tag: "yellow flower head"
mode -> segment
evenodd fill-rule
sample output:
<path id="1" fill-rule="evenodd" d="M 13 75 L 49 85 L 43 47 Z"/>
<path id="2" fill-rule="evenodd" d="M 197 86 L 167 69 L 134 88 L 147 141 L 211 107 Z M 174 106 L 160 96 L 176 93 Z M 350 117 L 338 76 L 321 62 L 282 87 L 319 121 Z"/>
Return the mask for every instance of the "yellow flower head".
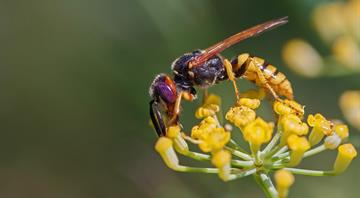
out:
<path id="1" fill-rule="evenodd" d="M 348 137 L 349 135 L 349 130 L 347 125 L 343 124 L 339 124 L 335 126 L 335 133 L 342 139 L 344 139 Z"/>
<path id="2" fill-rule="evenodd" d="M 277 187 L 284 188 L 288 188 L 292 185 L 293 185 L 295 179 L 292 173 L 286 170 L 285 170 L 282 169 L 275 172 L 274 177 Z"/>
<path id="3" fill-rule="evenodd" d="M 277 190 L 279 195 L 279 198 L 283 198 L 287 197 L 287 196 L 289 189 L 293 184 L 295 179 L 292 173 L 286 170 L 285 170 L 282 169 L 275 172 L 274 177 L 276 185 Z"/>
<path id="4" fill-rule="evenodd" d="M 242 93 L 240 93 L 240 97 L 243 98 L 257 99 L 262 100 L 265 98 L 266 94 L 266 93 L 265 89 L 261 88 L 257 90 L 253 89 L 246 91 Z"/>
<path id="5" fill-rule="evenodd" d="M 338 154 L 336 160 L 334 164 L 333 172 L 336 174 L 338 174 L 344 172 L 350 164 L 353 159 L 357 156 L 357 152 L 353 145 L 351 144 L 344 144 L 338 147 Z"/>
<path id="6" fill-rule="evenodd" d="M 212 130 L 208 135 L 201 139 L 200 138 L 201 142 L 199 145 L 199 147 L 203 152 L 207 152 L 216 151 L 221 149 L 229 142 L 231 135 L 229 134 L 231 133 L 224 130 L 226 129 L 222 128 L 216 128 Z"/>
<path id="7" fill-rule="evenodd" d="M 167 130 L 166 136 L 170 138 L 176 138 L 180 133 L 181 129 L 179 125 L 174 125 L 176 126 L 170 126 Z"/>
<path id="8" fill-rule="evenodd" d="M 241 106 L 237 107 L 233 107 L 227 112 L 225 117 L 228 121 L 232 123 L 239 128 L 241 128 L 243 127 L 254 120 L 255 120 L 256 116 L 256 114 L 254 110 L 248 107 L 244 106 Z"/>
<path id="9" fill-rule="evenodd" d="M 319 53 L 312 45 L 305 41 L 301 39 L 292 39 L 287 42 L 284 46 L 282 52 L 282 56 L 287 66 L 288 66 L 297 73 L 304 76 L 311 77 L 315 77 L 319 75 L 322 71 L 324 67 L 322 58 Z"/>
<path id="10" fill-rule="evenodd" d="M 244 127 L 243 134 L 245 140 L 249 142 L 251 146 L 254 146 L 253 151 L 257 151 L 261 145 L 262 144 L 267 142 L 271 139 L 274 126 L 275 125 L 271 122 L 267 123 L 261 118 L 256 118 L 256 119 Z"/>
<path id="11" fill-rule="evenodd" d="M 231 158 L 231 154 L 227 151 L 225 150 L 221 150 L 217 152 L 216 152 L 212 157 L 211 161 L 214 166 L 218 168 L 220 168 L 230 163 Z"/>
<path id="12" fill-rule="evenodd" d="M 324 117 L 321 114 L 317 113 L 319 114 L 315 114 L 315 116 L 311 114 L 309 115 L 307 120 L 308 124 L 316 130 L 322 131 L 325 135 L 331 135 L 332 133 L 332 123 L 329 121 Z"/>
<path id="13" fill-rule="evenodd" d="M 287 99 L 282 102 L 278 101 L 275 101 L 273 108 L 276 113 L 281 116 L 283 115 L 292 114 L 296 114 L 300 117 L 302 117 L 304 114 L 304 107 L 295 101 L 293 100 L 287 100 Z"/>
<path id="14" fill-rule="evenodd" d="M 192 128 L 191 137 L 195 139 L 204 139 L 211 131 L 217 127 L 217 123 L 215 119 L 212 117 L 208 117 L 201 121 L 201 122 L 199 125 L 195 126 Z"/>
<path id="15" fill-rule="evenodd" d="M 224 150 L 221 150 L 214 153 L 211 160 L 212 164 L 219 169 L 219 173 L 218 174 L 220 178 L 224 181 L 226 181 L 230 180 L 231 170 L 230 159 L 231 161 L 231 155 L 228 151 Z"/>
<path id="16" fill-rule="evenodd" d="M 302 135 L 306 135 L 307 134 L 309 129 L 307 124 L 301 121 L 301 119 L 297 116 L 293 114 L 288 114 L 281 117 L 278 124 L 280 129 L 284 134 L 286 136 L 290 135 L 291 134 Z"/>
<path id="17" fill-rule="evenodd" d="M 196 118 L 200 119 L 206 117 L 215 115 L 218 111 L 219 113 L 221 103 L 221 99 L 219 96 L 212 94 L 208 96 L 204 102 L 204 104 L 196 110 L 195 115 Z"/>
<path id="18" fill-rule="evenodd" d="M 240 98 L 237 102 L 237 106 L 244 106 L 248 107 L 252 109 L 255 109 L 259 107 L 260 105 L 260 100 L 258 99 L 244 98 Z"/>
<path id="19" fill-rule="evenodd" d="M 292 134 L 294 135 L 289 136 L 287 140 L 288 146 L 289 147 L 291 151 L 290 156 L 290 161 L 288 165 L 292 167 L 298 165 L 301 161 L 306 150 L 310 149 L 310 144 L 306 138 L 304 137 L 297 137 L 299 136 Z"/>
<path id="20" fill-rule="evenodd" d="M 288 142 L 288 146 L 290 149 L 291 150 L 296 152 L 298 151 L 300 152 L 304 152 L 310 149 L 310 145 L 308 141 L 305 137 L 300 137 L 296 135 L 290 135 L 287 141 Z"/>
<path id="21" fill-rule="evenodd" d="M 175 168 L 178 166 L 179 162 L 178 158 L 173 148 L 173 143 L 171 139 L 166 137 L 160 137 L 157 141 L 155 147 L 155 149 L 161 156 L 166 165 L 171 168 Z"/>
<path id="22" fill-rule="evenodd" d="M 352 91 L 348 91 L 344 92 L 340 98 L 340 101 L 339 101 L 341 109 L 345 117 L 349 123 L 358 129 L 360 129 L 360 90 L 350 90 Z"/>

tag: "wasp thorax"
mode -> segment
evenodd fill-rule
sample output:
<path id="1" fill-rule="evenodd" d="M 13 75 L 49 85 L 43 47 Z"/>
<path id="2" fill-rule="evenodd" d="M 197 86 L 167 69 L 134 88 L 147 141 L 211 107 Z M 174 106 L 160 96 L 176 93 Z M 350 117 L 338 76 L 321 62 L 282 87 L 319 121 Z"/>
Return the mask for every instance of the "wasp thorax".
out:
<path id="1" fill-rule="evenodd" d="M 175 75 L 175 81 L 178 86 L 182 87 L 195 86 L 193 85 L 199 86 L 203 88 L 206 88 L 214 84 L 227 78 L 226 72 L 222 62 L 221 56 L 217 55 L 209 59 L 202 64 L 190 67 L 189 63 L 202 53 L 200 50 L 193 51 L 195 52 L 185 54 L 174 61 L 172 65 L 172 69 Z"/>

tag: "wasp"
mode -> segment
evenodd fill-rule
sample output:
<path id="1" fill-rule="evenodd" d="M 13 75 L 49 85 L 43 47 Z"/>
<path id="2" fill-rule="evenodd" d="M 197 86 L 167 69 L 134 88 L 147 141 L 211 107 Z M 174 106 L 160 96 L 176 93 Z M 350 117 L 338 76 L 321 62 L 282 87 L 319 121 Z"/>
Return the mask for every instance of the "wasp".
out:
<path id="1" fill-rule="evenodd" d="M 231 46 L 244 40 L 258 35 L 264 32 L 288 23 L 287 16 L 260 24 L 245 30 L 227 38 L 215 44 L 204 50 L 196 50 L 190 53 L 186 53 L 178 58 L 172 63 L 171 67 L 173 74 L 173 78 L 166 74 L 158 74 L 153 81 L 149 89 L 149 93 L 152 99 L 150 102 L 150 117 L 158 136 L 165 136 L 167 127 L 173 125 L 179 124 L 179 115 L 181 107 L 181 100 L 184 99 L 190 101 L 194 100 L 197 96 L 195 86 L 206 90 L 210 87 L 218 83 L 229 79 L 233 84 L 237 99 L 239 99 L 239 92 L 235 80 L 239 78 L 244 78 L 255 83 L 258 86 L 264 88 L 277 100 L 281 100 L 279 96 L 283 96 L 289 99 L 293 99 L 293 90 L 291 84 L 284 74 L 278 71 L 276 67 L 270 64 L 262 58 L 256 57 L 246 53 L 241 54 L 234 58 L 230 61 L 219 54 Z"/>

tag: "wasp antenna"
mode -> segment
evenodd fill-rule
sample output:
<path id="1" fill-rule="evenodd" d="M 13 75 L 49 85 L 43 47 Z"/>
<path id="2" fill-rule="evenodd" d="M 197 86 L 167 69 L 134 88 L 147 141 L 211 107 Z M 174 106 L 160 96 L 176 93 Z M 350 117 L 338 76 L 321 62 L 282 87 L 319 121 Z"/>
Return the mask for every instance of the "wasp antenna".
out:
<path id="1" fill-rule="evenodd" d="M 202 54 L 194 58 L 194 60 L 189 63 L 189 67 L 191 68 L 192 67 L 197 66 L 202 64 L 210 58 L 226 49 L 235 44 L 246 39 L 256 36 L 264 32 L 275 28 L 285 24 L 288 22 L 288 16 L 277 19 L 271 20 L 261 24 L 252 27 L 236 34 L 227 38 L 224 40 L 219 42 L 204 50 Z"/>

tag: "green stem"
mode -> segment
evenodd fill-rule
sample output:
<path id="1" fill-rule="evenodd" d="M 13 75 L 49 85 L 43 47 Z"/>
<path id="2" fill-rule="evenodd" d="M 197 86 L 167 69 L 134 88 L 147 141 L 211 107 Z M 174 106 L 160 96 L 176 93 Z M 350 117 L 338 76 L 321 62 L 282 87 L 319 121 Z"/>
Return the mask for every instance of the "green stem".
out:
<path id="1" fill-rule="evenodd" d="M 256 173 L 256 168 L 252 168 L 254 169 L 250 169 L 236 174 L 231 174 L 229 179 L 228 181 L 237 179 L 245 177 L 253 174 Z"/>
<path id="2" fill-rule="evenodd" d="M 266 197 L 271 198 L 277 198 L 278 196 L 278 194 L 270 179 L 266 174 L 261 173 L 259 174 L 255 174 L 254 176 L 256 181 L 261 187 L 266 195 Z"/>
<path id="3" fill-rule="evenodd" d="M 274 157 L 275 157 L 281 154 L 287 150 L 289 148 L 286 146 L 284 146 L 278 150 L 273 156 Z"/>
<path id="4" fill-rule="evenodd" d="M 261 153 L 263 154 L 261 155 L 263 155 L 269 152 L 275 145 L 279 139 L 281 135 L 280 131 L 279 133 L 278 131 L 274 136 L 270 142 Z"/>
<path id="5" fill-rule="evenodd" d="M 326 148 L 324 144 L 322 145 L 321 145 L 304 153 L 304 157 L 309 157 L 317 154 L 321 152 L 326 150 Z"/>
<path id="6" fill-rule="evenodd" d="M 232 153 L 234 155 L 245 160 L 248 160 L 249 161 L 254 159 L 249 155 L 240 151 L 234 149 L 226 146 L 225 149 L 226 149 Z"/>
<path id="7" fill-rule="evenodd" d="M 289 168 L 284 168 L 284 170 L 287 170 L 295 174 L 298 174 L 310 176 L 328 176 L 335 175 L 330 171 L 326 171 L 310 170 L 305 169 Z"/>
<path id="8" fill-rule="evenodd" d="M 247 161 L 235 160 L 231 160 L 231 164 L 234 166 L 240 167 L 244 167 L 248 168 L 253 166 L 254 164 L 254 162 L 252 161 Z"/>
<path id="9" fill-rule="evenodd" d="M 217 173 L 220 171 L 216 168 L 199 168 L 195 167 L 181 166 L 181 165 L 176 167 L 172 167 L 173 170 L 181 172 L 190 172 L 207 173 Z"/>
<path id="10" fill-rule="evenodd" d="M 245 149 L 244 149 L 239 145 L 237 144 L 235 140 L 231 139 L 230 138 L 229 144 L 233 146 L 234 147 L 236 147 L 232 149 L 237 150 L 241 152 L 246 153 Z"/>
<path id="11" fill-rule="evenodd" d="M 303 158 L 312 156 L 320 153 L 321 152 L 325 151 L 326 149 L 325 145 L 321 145 L 319 146 L 304 153 L 304 154 Z M 281 161 L 285 159 L 289 160 L 289 158 L 290 152 L 285 152 L 287 153 L 283 153 L 276 156 L 274 154 L 274 158 L 273 156 L 272 161 L 274 161 L 274 164 Z"/>

